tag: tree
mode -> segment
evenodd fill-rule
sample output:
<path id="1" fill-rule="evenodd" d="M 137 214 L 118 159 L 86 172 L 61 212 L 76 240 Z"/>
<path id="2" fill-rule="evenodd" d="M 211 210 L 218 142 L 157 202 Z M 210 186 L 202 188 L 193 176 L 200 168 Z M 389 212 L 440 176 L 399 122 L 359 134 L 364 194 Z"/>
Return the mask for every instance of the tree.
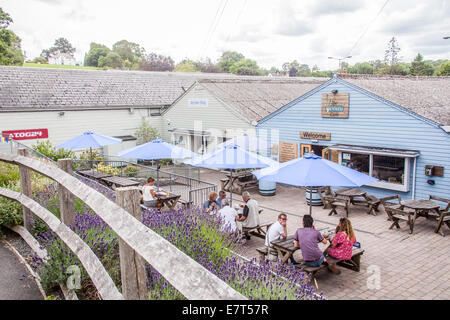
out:
<path id="1" fill-rule="evenodd" d="M 174 62 L 172 58 L 161 55 L 157 55 L 156 53 L 151 53 L 144 56 L 139 63 L 139 68 L 140 70 L 151 71 L 173 71 L 174 69 Z"/>
<path id="2" fill-rule="evenodd" d="M 56 39 L 53 46 L 48 49 L 44 49 L 41 54 L 41 57 L 47 60 L 52 56 L 56 55 L 59 53 L 63 53 L 68 54 L 73 57 L 76 50 L 66 38 L 59 37 L 61 38 Z"/>
<path id="3" fill-rule="evenodd" d="M 411 64 L 410 73 L 411 75 L 420 76 L 430 76 L 434 73 L 434 69 L 433 66 L 424 62 L 423 57 L 419 52 Z"/>
<path id="4" fill-rule="evenodd" d="M 47 62 L 44 58 L 40 57 L 37 57 L 31 61 L 32 63 L 43 64 L 47 64 Z"/>
<path id="5" fill-rule="evenodd" d="M 196 62 L 196 69 L 199 70 L 204 73 L 217 73 L 221 72 L 221 71 L 220 67 L 212 62 L 210 58 L 205 58 L 205 60 Z"/>
<path id="6" fill-rule="evenodd" d="M 446 60 L 448 61 L 443 62 L 440 66 L 437 73 L 438 76 L 450 76 L 450 60 Z"/>
<path id="7" fill-rule="evenodd" d="M 401 50 L 395 37 L 391 37 L 393 38 L 388 42 L 388 47 L 385 51 L 385 55 L 384 62 L 386 66 L 389 66 L 389 74 L 396 74 L 395 71 L 398 70 L 398 67 L 393 67 L 400 62 L 400 57 L 399 59 L 398 54 Z"/>
<path id="8" fill-rule="evenodd" d="M 91 43 L 89 52 L 86 54 L 85 58 L 84 65 L 89 66 L 98 67 L 98 65 L 100 57 L 106 57 L 111 50 L 107 47 L 104 45 L 95 43 Z"/>
<path id="9" fill-rule="evenodd" d="M 353 74 L 374 74 L 374 66 L 372 65 L 368 62 L 364 62 L 360 63 L 356 63 L 355 65 L 348 68 L 348 73 Z"/>
<path id="10" fill-rule="evenodd" d="M 262 72 L 256 62 L 250 59 L 243 59 L 233 64 L 229 69 L 230 73 L 240 75 L 262 75 Z"/>
<path id="11" fill-rule="evenodd" d="M 158 130 L 150 125 L 148 121 L 147 120 L 143 120 L 141 126 L 136 130 L 135 135 L 137 139 L 137 145 L 143 144 L 151 141 L 157 138 L 158 138 L 159 134 Z"/>
<path id="12" fill-rule="evenodd" d="M 24 56 L 21 49 L 21 39 L 12 31 L 7 29 L 13 21 L 9 14 L 3 11 L 3 10 L 0 6 L 0 65 L 23 65 L 24 60 Z"/>
<path id="13" fill-rule="evenodd" d="M 301 77 L 307 77 L 311 76 L 311 71 L 308 65 L 306 64 L 301 64 L 297 72 L 296 76 Z"/>
<path id="14" fill-rule="evenodd" d="M 123 67 L 123 62 L 119 54 L 115 52 L 111 51 L 105 57 L 101 56 L 98 61 L 98 67 L 108 69 L 106 68 L 118 69 L 122 69 Z"/>
<path id="15" fill-rule="evenodd" d="M 223 72 L 231 72 L 230 69 L 232 65 L 240 61 L 245 59 L 244 55 L 234 51 L 225 51 L 227 52 L 223 52 L 221 57 L 220 57 L 218 62 L 217 65 Z"/>
<path id="16" fill-rule="evenodd" d="M 300 67 L 299 63 L 295 60 L 292 62 L 286 62 L 282 65 L 282 69 L 286 72 L 285 73 L 289 74 L 289 77 L 295 77 Z"/>
<path id="17" fill-rule="evenodd" d="M 140 46 L 139 44 L 127 41 L 128 40 L 122 40 L 117 42 L 112 46 L 112 50 L 120 55 L 125 64 L 132 66 L 136 64 L 137 65 L 145 53 L 145 49 Z"/>
<path id="18" fill-rule="evenodd" d="M 185 59 L 175 66 L 174 72 L 197 72 L 200 70 L 198 70 L 195 62 L 191 60 L 187 59 Z"/>

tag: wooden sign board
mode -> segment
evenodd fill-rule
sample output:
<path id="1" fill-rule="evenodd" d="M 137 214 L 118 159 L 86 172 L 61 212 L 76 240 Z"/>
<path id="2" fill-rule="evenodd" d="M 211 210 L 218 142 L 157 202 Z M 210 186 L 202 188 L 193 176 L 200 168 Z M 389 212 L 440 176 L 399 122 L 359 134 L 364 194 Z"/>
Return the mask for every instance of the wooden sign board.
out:
<path id="1" fill-rule="evenodd" d="M 322 96 L 322 118 L 349 118 L 349 93 L 338 93 L 334 94 L 332 93 L 328 94 L 324 93 Z"/>
<path id="2" fill-rule="evenodd" d="M 321 140 L 327 140 L 327 141 L 331 140 L 331 135 L 330 133 L 320 132 L 316 132 L 300 131 L 300 138 L 302 139 Z"/>
<path id="3" fill-rule="evenodd" d="M 285 162 L 293 159 L 298 158 L 298 144 L 295 143 L 281 142 L 279 144 L 279 162 Z"/>

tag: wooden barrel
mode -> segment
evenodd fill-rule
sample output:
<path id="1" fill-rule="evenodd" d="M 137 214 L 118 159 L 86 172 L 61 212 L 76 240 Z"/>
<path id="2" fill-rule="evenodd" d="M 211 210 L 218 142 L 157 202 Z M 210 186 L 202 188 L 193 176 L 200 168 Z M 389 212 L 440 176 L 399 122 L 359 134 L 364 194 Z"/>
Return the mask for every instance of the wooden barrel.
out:
<path id="1" fill-rule="evenodd" d="M 323 205 L 323 203 L 318 192 L 319 187 L 306 187 L 305 192 L 306 202 L 309 206 L 310 204 L 310 196 L 311 198 L 311 205 L 314 206 L 319 206 Z"/>
<path id="2" fill-rule="evenodd" d="M 264 196 L 271 196 L 275 195 L 276 191 L 276 182 L 269 181 L 259 180 L 259 193 Z"/>

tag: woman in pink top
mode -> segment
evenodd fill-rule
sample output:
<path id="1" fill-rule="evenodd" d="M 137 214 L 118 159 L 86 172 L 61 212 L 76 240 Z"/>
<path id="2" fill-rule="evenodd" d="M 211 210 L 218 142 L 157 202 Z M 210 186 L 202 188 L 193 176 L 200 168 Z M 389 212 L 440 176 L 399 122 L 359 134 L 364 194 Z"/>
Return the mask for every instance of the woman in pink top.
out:
<path id="1" fill-rule="evenodd" d="M 350 221 L 346 218 L 341 218 L 338 226 L 336 229 L 336 234 L 331 240 L 331 247 L 329 248 L 328 255 L 335 258 L 339 260 L 348 260 L 352 258 L 352 254 L 353 244 L 357 241 Z M 329 267 L 332 272 L 338 274 L 340 273 L 340 270 L 336 268 L 336 263 L 329 263 Z"/>

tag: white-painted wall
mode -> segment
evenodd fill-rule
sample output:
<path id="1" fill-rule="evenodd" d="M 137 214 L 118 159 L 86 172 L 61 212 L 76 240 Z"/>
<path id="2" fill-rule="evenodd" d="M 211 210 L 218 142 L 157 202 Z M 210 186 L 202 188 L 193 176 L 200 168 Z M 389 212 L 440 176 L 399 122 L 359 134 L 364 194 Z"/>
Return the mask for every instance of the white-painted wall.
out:
<path id="1" fill-rule="evenodd" d="M 131 113 L 129 108 L 118 110 L 96 110 L 74 111 L 64 111 L 64 115 L 59 115 L 59 111 L 18 112 L 6 112 L 0 113 L 0 131 L 7 130 L 36 129 L 48 129 L 49 139 L 54 146 L 66 141 L 87 131 L 93 131 L 99 134 L 110 136 L 115 136 L 134 135 L 143 120 L 148 120 L 151 126 L 155 127 L 161 132 L 162 117 L 158 116 L 150 117 L 150 109 L 136 109 Z M 20 140 L 19 142 L 29 146 L 35 144 L 37 140 Z M 128 142 L 122 146 L 128 148 L 134 146 L 134 142 Z M 108 155 L 114 155 L 123 148 L 110 148 L 115 154 Z M 104 152 L 108 152 L 107 147 Z"/>

